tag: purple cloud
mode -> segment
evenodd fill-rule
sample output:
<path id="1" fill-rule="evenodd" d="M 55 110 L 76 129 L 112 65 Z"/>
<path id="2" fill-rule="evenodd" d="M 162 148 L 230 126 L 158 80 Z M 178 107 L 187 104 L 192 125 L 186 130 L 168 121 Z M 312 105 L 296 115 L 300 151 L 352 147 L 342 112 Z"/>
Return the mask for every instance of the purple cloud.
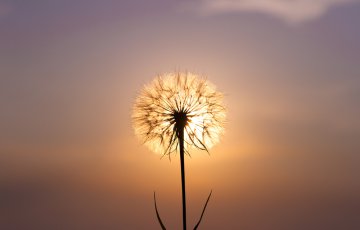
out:
<path id="1" fill-rule="evenodd" d="M 355 2 L 360 2 L 359 0 L 283 0 L 199 0 L 195 3 L 191 3 L 193 8 L 195 6 L 196 11 L 206 15 L 234 12 L 258 12 L 270 15 L 280 19 L 290 24 L 297 24 L 316 19 L 323 15 L 331 8 L 335 6 L 348 4 Z"/>

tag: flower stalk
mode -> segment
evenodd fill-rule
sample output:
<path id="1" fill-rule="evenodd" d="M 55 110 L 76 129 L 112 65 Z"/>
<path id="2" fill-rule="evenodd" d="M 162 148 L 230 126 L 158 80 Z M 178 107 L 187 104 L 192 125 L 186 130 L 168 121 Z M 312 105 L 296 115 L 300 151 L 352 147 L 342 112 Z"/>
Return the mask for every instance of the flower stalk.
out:
<path id="1" fill-rule="evenodd" d="M 186 195 L 185 176 L 185 171 L 184 152 L 184 131 L 186 123 L 185 121 L 185 125 L 183 125 L 181 124 L 179 128 L 179 134 L 178 139 L 179 137 L 180 153 L 180 157 L 181 173 L 181 177 L 182 195 L 182 204 L 183 226 L 183 230 L 185 230 L 187 229 L 186 224 Z M 186 120 L 186 116 L 185 114 L 185 118 Z"/>

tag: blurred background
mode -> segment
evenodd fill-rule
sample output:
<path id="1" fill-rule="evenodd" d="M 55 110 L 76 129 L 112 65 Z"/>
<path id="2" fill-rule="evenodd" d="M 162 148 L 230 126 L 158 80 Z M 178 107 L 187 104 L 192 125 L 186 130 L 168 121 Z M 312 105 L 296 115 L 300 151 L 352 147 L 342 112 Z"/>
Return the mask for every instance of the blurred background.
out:
<path id="1" fill-rule="evenodd" d="M 355 0 L 282 1 L 240 0 L 196 0 L 192 1 L 158 0 L 149 1 L 141 0 L 82 0 L 42 1 L 0 0 L 0 230 L 64 229 L 71 230 L 159 229 L 153 205 L 153 191 L 157 192 L 159 211 L 168 229 L 181 229 L 181 204 L 180 175 L 178 155 L 169 160 L 149 151 L 136 139 L 131 126 L 132 104 L 140 89 L 158 74 L 173 71 L 189 71 L 204 75 L 224 93 L 228 114 L 226 132 L 221 142 L 209 152 L 194 151 L 186 160 L 188 219 L 189 227 L 195 225 L 209 191 L 214 190 L 200 229 L 297 230 L 309 229 L 352 230 L 360 229 L 360 26 L 360 2 Z"/>

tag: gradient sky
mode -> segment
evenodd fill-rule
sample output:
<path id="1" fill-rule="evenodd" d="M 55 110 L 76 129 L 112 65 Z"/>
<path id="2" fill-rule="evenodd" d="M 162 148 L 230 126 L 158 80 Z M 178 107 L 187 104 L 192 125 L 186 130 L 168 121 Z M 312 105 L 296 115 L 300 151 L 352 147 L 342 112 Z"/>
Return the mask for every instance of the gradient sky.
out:
<path id="1" fill-rule="evenodd" d="M 195 1 L 155 0 L 65 0 L 42 1 L 0 0 L 0 229 L 8 230 L 57 229 L 77 230 L 120 229 L 159 229 L 152 201 L 153 190 L 157 191 L 159 210 L 168 229 L 181 229 L 181 202 L 179 160 L 175 156 L 171 162 L 151 152 L 134 137 L 130 119 L 132 105 L 139 90 L 157 74 L 172 71 L 190 71 L 205 75 L 224 93 L 228 112 L 226 132 L 219 144 L 208 153 L 195 151 L 186 163 L 189 226 L 194 225 L 209 191 L 214 191 L 200 229 L 287 230 L 319 229 L 336 230 L 355 230 L 360 228 L 360 1 L 342 0 L 267 1 L 257 0 L 199 0 Z"/>

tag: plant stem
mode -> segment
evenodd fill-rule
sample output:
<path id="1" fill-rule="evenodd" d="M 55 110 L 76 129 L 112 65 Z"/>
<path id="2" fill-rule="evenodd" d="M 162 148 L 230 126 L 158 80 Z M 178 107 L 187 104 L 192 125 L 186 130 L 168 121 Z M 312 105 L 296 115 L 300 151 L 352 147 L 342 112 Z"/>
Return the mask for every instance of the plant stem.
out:
<path id="1" fill-rule="evenodd" d="M 185 181 L 185 177 L 184 158 L 184 127 L 182 127 L 179 129 L 179 133 L 180 151 L 180 155 L 181 173 L 182 193 L 182 202 L 183 220 L 183 230 L 185 230 L 187 229 L 186 224 L 186 198 Z"/>

